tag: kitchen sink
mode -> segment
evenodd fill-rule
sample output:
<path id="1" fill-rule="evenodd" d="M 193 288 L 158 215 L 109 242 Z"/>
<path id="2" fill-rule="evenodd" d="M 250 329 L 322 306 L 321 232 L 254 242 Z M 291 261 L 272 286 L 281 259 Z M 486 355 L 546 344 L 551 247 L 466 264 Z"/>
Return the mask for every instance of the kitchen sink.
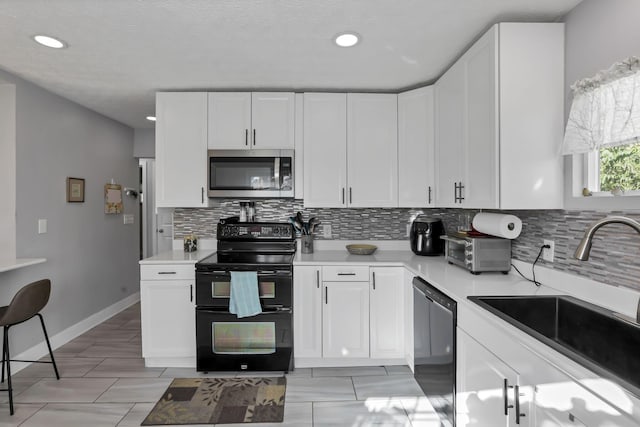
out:
<path id="1" fill-rule="evenodd" d="M 468 299 L 570 358 L 602 376 L 618 383 L 640 398 L 640 325 L 623 319 L 613 312 L 569 296 L 475 296 Z"/>

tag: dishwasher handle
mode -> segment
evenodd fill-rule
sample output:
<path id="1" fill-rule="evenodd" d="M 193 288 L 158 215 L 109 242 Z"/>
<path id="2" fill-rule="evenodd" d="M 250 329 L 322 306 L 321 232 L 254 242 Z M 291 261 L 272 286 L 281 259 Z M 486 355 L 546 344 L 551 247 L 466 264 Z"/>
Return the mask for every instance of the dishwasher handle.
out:
<path id="1" fill-rule="evenodd" d="M 423 295 L 432 302 L 441 306 L 446 310 L 452 312 L 455 318 L 457 312 L 456 301 L 451 298 L 438 289 L 421 278 L 417 276 L 412 280 L 413 287 L 416 291 Z"/>

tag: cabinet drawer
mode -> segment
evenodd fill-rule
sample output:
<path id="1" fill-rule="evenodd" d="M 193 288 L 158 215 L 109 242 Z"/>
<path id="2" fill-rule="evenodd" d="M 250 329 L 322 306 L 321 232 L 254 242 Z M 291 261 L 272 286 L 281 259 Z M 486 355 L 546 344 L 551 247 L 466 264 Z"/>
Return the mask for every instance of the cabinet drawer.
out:
<path id="1" fill-rule="evenodd" d="M 180 279 L 193 280 L 195 277 L 195 264 L 154 264 L 152 265 L 140 265 L 140 275 L 141 280 L 173 280 Z"/>
<path id="2" fill-rule="evenodd" d="M 369 281 L 369 266 L 354 266 L 344 265 L 342 266 L 322 266 L 322 275 L 323 281 Z"/>

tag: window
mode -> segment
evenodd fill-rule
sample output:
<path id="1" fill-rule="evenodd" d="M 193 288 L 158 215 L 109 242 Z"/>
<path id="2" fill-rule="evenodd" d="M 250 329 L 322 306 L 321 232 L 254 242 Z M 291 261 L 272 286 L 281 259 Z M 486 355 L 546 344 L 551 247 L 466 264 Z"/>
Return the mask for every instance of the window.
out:
<path id="1" fill-rule="evenodd" d="M 605 147 L 589 153 L 585 155 L 586 158 L 584 186 L 593 193 L 609 193 L 619 195 L 640 195 L 640 142 L 631 144 L 612 147 Z"/>
<path id="2" fill-rule="evenodd" d="M 584 195 L 640 195 L 640 59 L 633 57 L 613 65 L 610 69 L 600 72 L 594 77 L 578 81 L 572 87 L 574 97 L 565 133 L 562 153 L 566 154 L 581 155 L 582 159 Z"/>

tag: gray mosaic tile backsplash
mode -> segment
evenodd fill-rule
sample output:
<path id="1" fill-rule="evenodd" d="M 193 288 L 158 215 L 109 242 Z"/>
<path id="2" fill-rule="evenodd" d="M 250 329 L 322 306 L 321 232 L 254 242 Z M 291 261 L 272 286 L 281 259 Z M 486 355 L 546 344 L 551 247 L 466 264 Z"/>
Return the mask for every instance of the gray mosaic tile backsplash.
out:
<path id="1" fill-rule="evenodd" d="M 623 215 L 640 221 L 640 211 L 610 212 L 551 210 L 531 211 L 503 211 L 517 216 L 523 221 L 523 230 L 520 236 L 512 242 L 513 258 L 532 263 L 537 255 L 544 239 L 555 240 L 554 263 L 539 260 L 540 265 L 586 277 L 615 286 L 623 286 L 640 290 L 640 235 L 628 226 L 614 224 L 603 227 L 596 233 L 589 261 L 583 262 L 573 259 L 573 253 L 589 224 L 607 215 Z M 256 201 L 256 221 L 270 221 L 285 222 L 298 211 L 302 212 L 305 221 L 314 216 L 323 224 L 331 224 L 331 239 L 344 240 L 407 240 L 407 226 L 417 214 L 424 214 L 442 219 L 448 232 L 454 232 L 466 214 L 474 215 L 479 210 L 443 209 L 370 208 L 364 209 L 304 208 L 302 200 L 269 199 Z M 215 238 L 216 226 L 220 218 L 238 215 L 240 202 L 234 200 L 222 200 L 216 208 L 181 208 L 174 211 L 174 238 L 179 239 L 186 234 L 194 233 L 201 238 Z M 316 238 L 322 239 L 322 224 Z"/>

